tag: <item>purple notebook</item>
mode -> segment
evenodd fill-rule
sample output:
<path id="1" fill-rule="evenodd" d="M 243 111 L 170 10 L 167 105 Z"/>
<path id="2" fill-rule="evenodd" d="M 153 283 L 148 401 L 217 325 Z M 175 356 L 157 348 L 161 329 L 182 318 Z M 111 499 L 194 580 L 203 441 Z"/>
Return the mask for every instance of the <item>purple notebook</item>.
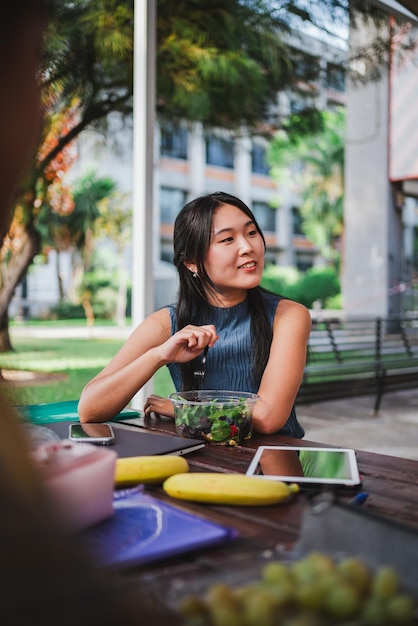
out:
<path id="1" fill-rule="evenodd" d="M 81 533 L 80 536 L 87 549 L 98 564 L 120 569 L 170 557 L 201 548 L 223 543 L 236 537 L 237 533 L 234 529 L 222 526 L 186 512 L 141 492 L 141 487 L 115 492 L 114 506 L 115 512 L 113 517 Z"/>

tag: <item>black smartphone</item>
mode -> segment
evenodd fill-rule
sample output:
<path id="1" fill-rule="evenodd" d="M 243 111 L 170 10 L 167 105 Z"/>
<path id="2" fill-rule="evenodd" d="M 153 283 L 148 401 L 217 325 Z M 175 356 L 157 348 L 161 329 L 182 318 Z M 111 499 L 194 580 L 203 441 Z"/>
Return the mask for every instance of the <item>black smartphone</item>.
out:
<path id="1" fill-rule="evenodd" d="M 106 445 L 110 445 L 114 443 L 115 439 L 113 428 L 108 423 L 73 423 L 69 425 L 69 439 L 76 442 L 85 442 L 93 444 Z"/>

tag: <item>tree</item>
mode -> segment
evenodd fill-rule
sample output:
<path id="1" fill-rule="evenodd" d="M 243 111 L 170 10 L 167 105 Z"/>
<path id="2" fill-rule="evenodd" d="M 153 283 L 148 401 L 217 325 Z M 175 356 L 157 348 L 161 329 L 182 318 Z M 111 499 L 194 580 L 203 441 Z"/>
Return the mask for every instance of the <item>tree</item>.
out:
<path id="1" fill-rule="evenodd" d="M 300 0 L 212 0 L 209 4 L 198 0 L 157 0 L 157 111 L 159 116 L 172 120 L 184 119 L 237 130 L 244 125 L 261 132 L 271 132 L 279 123 L 276 104 L 276 92 L 294 84 L 299 56 L 286 42 L 286 36 L 292 28 L 295 33 L 302 25 L 317 23 L 323 31 L 329 28 L 330 20 L 347 21 L 350 0 L 318 0 L 315 4 Z M 0 351 L 10 347 L 8 332 L 8 307 L 14 291 L 41 247 L 41 219 L 47 219 L 48 211 L 39 209 L 48 206 L 47 170 L 49 166 L 81 132 L 90 127 L 104 127 L 108 113 L 115 112 L 126 118 L 132 111 L 133 55 L 133 14 L 134 0 L 55 0 L 52 17 L 45 40 L 44 62 L 41 71 L 46 117 L 39 145 L 44 144 L 51 116 L 59 115 L 76 105 L 73 122 L 48 150 L 40 150 L 18 193 L 16 206 L 20 214 L 19 244 L 1 255 L 9 261 L 1 267 L 0 286 Z M 312 126 L 318 117 L 308 109 L 302 117 Z M 355 4 L 361 7 L 366 4 L 355 0 Z"/>
<path id="2" fill-rule="evenodd" d="M 127 200 L 126 196 L 114 192 L 107 202 L 100 204 L 100 215 L 96 223 L 96 234 L 106 239 L 110 239 L 116 246 L 116 252 L 118 263 L 117 271 L 118 279 L 117 283 L 118 287 L 116 313 L 116 320 L 119 325 L 125 324 L 127 303 L 128 277 L 124 263 L 123 253 L 126 248 L 126 244 L 131 240 L 132 232 L 132 212 L 127 206 Z"/>
<path id="3" fill-rule="evenodd" d="M 73 242 L 81 254 L 83 262 L 83 269 L 88 270 L 90 266 L 96 227 L 96 223 L 101 216 L 101 205 L 104 201 L 108 201 L 116 191 L 117 185 L 115 181 L 108 177 L 98 177 L 96 172 L 89 171 L 76 182 L 74 188 L 74 210 L 66 219 L 71 233 Z"/>
<path id="4" fill-rule="evenodd" d="M 81 254 L 82 263 L 78 267 L 74 283 L 74 291 L 79 293 L 88 319 L 92 325 L 94 319 L 92 301 L 92 292 L 88 286 L 88 280 L 83 278 L 91 268 L 95 241 L 101 238 L 110 240 L 115 244 L 118 261 L 118 278 L 117 317 L 119 324 L 125 321 L 127 281 L 123 265 L 123 251 L 131 236 L 131 224 L 132 212 L 126 205 L 124 196 L 117 191 L 116 183 L 111 178 L 99 178 L 94 172 L 90 172 L 79 181 L 74 196 L 75 210 L 69 218 L 76 245 Z"/>
<path id="5" fill-rule="evenodd" d="M 106 206 L 116 191 L 116 182 L 107 177 L 98 177 L 94 171 L 89 171 L 73 184 L 72 204 L 73 206 L 70 212 L 60 214 L 55 217 L 53 230 L 57 253 L 63 249 L 73 249 L 73 273 L 71 291 L 75 294 L 82 282 L 83 274 L 90 269 L 92 256 L 97 229 L 97 223 L 102 215 L 103 210 L 102 206 Z M 82 299 L 82 303 L 85 309 L 87 319 L 92 319 L 91 313 L 92 309 L 89 297 L 85 295 Z M 61 246 L 64 241 L 66 246 Z"/>
<path id="6" fill-rule="evenodd" d="M 6 255 L 3 251 L 0 284 L 0 350 L 11 349 L 8 331 L 8 306 L 16 287 L 41 248 L 42 220 L 49 219 L 45 206 L 51 207 L 51 200 L 48 196 L 48 171 L 51 165 L 83 130 L 93 124 L 101 124 L 110 111 L 117 111 L 124 115 L 129 115 L 132 107 L 132 2 L 118 2 L 114 0 L 77 0 L 56 3 L 45 41 L 44 63 L 41 72 L 43 83 L 43 100 L 46 113 L 40 140 L 40 148 L 34 159 L 34 164 L 23 181 L 17 195 L 16 206 L 19 212 L 19 238 L 16 245 L 9 247 Z M 72 105 L 76 106 L 72 124 L 57 135 L 56 141 L 48 145 L 47 138 L 52 118 L 63 115 Z"/>
<path id="7" fill-rule="evenodd" d="M 300 208 L 304 231 L 308 238 L 317 246 L 324 258 L 338 268 L 340 252 L 338 244 L 343 232 L 344 166 L 345 128 L 345 111 L 341 108 L 334 111 L 326 111 L 322 113 L 321 131 L 305 137 L 289 137 L 285 130 L 280 131 L 272 142 L 269 157 L 272 167 L 273 175 L 283 180 L 291 181 L 293 188 L 300 196 L 302 200 Z"/>
<path id="8" fill-rule="evenodd" d="M 56 251 L 56 265 L 60 298 L 61 302 L 64 298 L 64 289 L 60 265 L 60 254 L 71 246 L 71 238 L 66 223 L 74 208 L 74 199 L 70 186 L 66 181 L 66 174 L 75 162 L 76 158 L 73 141 L 65 146 L 61 152 L 52 160 L 45 169 L 43 177 L 38 181 L 40 186 L 34 204 L 38 209 L 37 221 L 38 229 L 42 239 L 42 246 L 52 246 Z M 40 150 L 40 158 L 51 151 L 57 144 L 61 136 L 69 131 L 75 125 L 76 106 L 70 106 L 67 110 L 63 109 L 56 114 L 49 116 L 45 127 L 48 131 Z"/>

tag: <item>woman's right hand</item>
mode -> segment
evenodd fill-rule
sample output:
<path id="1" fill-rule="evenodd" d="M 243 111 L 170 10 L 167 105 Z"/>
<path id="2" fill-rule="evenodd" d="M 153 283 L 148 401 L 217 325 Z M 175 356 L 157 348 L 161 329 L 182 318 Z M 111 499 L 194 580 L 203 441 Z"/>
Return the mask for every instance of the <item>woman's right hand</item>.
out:
<path id="1" fill-rule="evenodd" d="M 167 363 L 184 363 L 193 360 L 202 353 L 203 349 L 207 346 L 212 347 L 218 339 L 218 336 L 214 325 L 205 325 L 199 326 L 189 325 L 178 331 L 161 345 L 159 349 L 161 359 Z"/>
<path id="2" fill-rule="evenodd" d="M 198 356 L 206 346 L 212 347 L 218 338 L 216 328 L 212 325 L 195 326 L 191 325 L 185 327 L 171 336 L 171 324 L 168 309 L 160 309 L 149 316 L 139 325 L 107 366 L 84 387 L 78 405 L 80 422 L 101 422 L 110 419 L 124 408 L 131 400 L 135 393 L 145 385 L 159 368 L 172 362 L 183 363 L 190 361 Z M 166 405 L 165 409 L 167 413 L 170 407 Z"/>

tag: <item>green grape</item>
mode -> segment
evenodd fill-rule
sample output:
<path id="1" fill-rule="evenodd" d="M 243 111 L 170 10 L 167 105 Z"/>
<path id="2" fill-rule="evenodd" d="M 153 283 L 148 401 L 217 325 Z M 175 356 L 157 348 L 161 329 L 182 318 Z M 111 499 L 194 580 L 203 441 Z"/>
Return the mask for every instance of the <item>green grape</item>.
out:
<path id="1" fill-rule="evenodd" d="M 346 557 L 337 564 L 327 556 L 318 552 L 314 552 L 290 565 L 279 562 L 270 562 L 263 569 L 260 580 L 235 588 L 224 584 L 212 585 L 203 600 L 193 596 L 185 600 L 180 607 L 186 626 L 334 626 L 338 624 L 342 626 L 412 626 L 414 622 L 415 603 L 412 597 L 398 592 L 399 577 L 396 571 L 388 566 L 379 568 L 374 575 L 364 562 L 356 557 Z"/>
<path id="2" fill-rule="evenodd" d="M 227 585 L 221 584 L 213 585 L 209 590 L 207 596 L 207 604 L 209 608 L 212 620 L 215 626 L 242 626 L 243 621 L 241 604 L 236 597 L 232 588 Z"/>
<path id="3" fill-rule="evenodd" d="M 383 626 L 387 623 L 386 618 L 386 606 L 382 599 L 378 597 L 369 597 L 366 602 L 361 613 L 361 624 L 365 624 L 367 626 Z"/>
<path id="4" fill-rule="evenodd" d="M 234 597 L 236 600 L 240 605 L 241 606 L 245 600 L 246 596 L 250 594 L 255 592 L 254 589 L 259 587 L 259 583 L 255 583 L 251 584 L 243 585 L 234 589 L 233 592 Z"/>
<path id="5" fill-rule="evenodd" d="M 318 587 L 318 592 L 323 600 L 324 601 L 330 594 L 335 587 L 337 583 L 338 579 L 333 573 L 326 573 L 321 576 L 317 578 L 316 583 Z"/>
<path id="6" fill-rule="evenodd" d="M 338 582 L 336 586 L 331 590 L 325 602 L 325 606 L 328 613 L 332 616 L 341 619 L 349 618 L 356 615 L 361 605 L 359 596 L 356 590 L 347 584 Z"/>
<path id="7" fill-rule="evenodd" d="M 262 588 L 259 589 L 246 597 L 243 603 L 243 613 L 245 616 L 245 624 L 248 626 L 275 626 L 277 622 L 278 610 L 277 604 L 273 596 L 269 592 Z"/>
<path id="8" fill-rule="evenodd" d="M 319 611 L 324 603 L 324 593 L 319 581 L 313 581 L 309 582 L 306 582 L 299 585 L 296 591 L 296 600 L 303 608 L 312 610 L 313 611 Z"/>
<path id="9" fill-rule="evenodd" d="M 213 605 L 219 603 L 219 602 L 228 603 L 234 602 L 234 593 L 231 587 L 226 584 L 215 584 L 210 587 L 207 594 L 207 601 L 209 605 Z"/>
<path id="10" fill-rule="evenodd" d="M 369 590 L 372 578 L 370 570 L 360 559 L 353 557 L 346 557 L 337 564 L 337 571 L 344 581 L 353 586 L 359 593 L 364 594 Z"/>
<path id="11" fill-rule="evenodd" d="M 415 603 L 412 597 L 402 594 L 398 594 L 387 601 L 387 614 L 390 619 L 391 623 L 402 624 L 412 624 L 414 619 L 415 607 Z"/>
<path id="12" fill-rule="evenodd" d="M 372 581 L 372 593 L 382 598 L 388 598 L 396 594 L 399 586 L 399 577 L 396 571 L 392 567 L 384 566 L 377 570 Z"/>
<path id="13" fill-rule="evenodd" d="M 296 586 L 297 585 L 303 582 L 308 582 L 314 577 L 309 567 L 307 567 L 305 561 L 297 561 L 291 565 L 291 574 L 293 578 Z"/>
<path id="14" fill-rule="evenodd" d="M 295 597 L 296 588 L 294 584 L 290 579 L 281 583 L 275 586 L 271 585 L 268 586 L 268 591 L 277 608 L 285 606 L 292 602 Z"/>
<path id="15" fill-rule="evenodd" d="M 282 623 L 282 626 L 325 626 L 324 620 L 321 615 L 310 612 L 306 612 L 302 610 L 291 616 L 286 618 Z"/>
<path id="16" fill-rule="evenodd" d="M 204 618 L 208 616 L 209 612 L 205 602 L 197 596 L 189 596 L 182 601 L 180 605 L 180 612 L 187 617 L 199 618 L 202 617 Z"/>
<path id="17" fill-rule="evenodd" d="M 211 608 L 211 613 L 212 623 L 216 626 L 242 626 L 244 620 L 242 615 L 236 612 L 236 610 L 232 607 L 220 604 Z"/>
<path id="18" fill-rule="evenodd" d="M 276 584 L 280 584 L 284 581 L 287 581 L 291 575 L 289 568 L 283 563 L 277 561 L 273 561 L 266 564 L 263 569 L 262 574 L 262 579 L 267 583 Z"/>
<path id="19" fill-rule="evenodd" d="M 316 579 L 318 574 L 316 569 L 314 560 L 310 561 L 308 557 L 307 557 L 292 564 L 291 569 L 294 579 L 296 584 L 306 583 L 312 581 Z"/>
<path id="20" fill-rule="evenodd" d="M 336 567 L 334 562 L 331 558 L 324 554 L 319 552 L 313 551 L 306 557 L 305 561 L 309 566 L 315 574 L 319 574 L 331 573 L 335 572 Z"/>

